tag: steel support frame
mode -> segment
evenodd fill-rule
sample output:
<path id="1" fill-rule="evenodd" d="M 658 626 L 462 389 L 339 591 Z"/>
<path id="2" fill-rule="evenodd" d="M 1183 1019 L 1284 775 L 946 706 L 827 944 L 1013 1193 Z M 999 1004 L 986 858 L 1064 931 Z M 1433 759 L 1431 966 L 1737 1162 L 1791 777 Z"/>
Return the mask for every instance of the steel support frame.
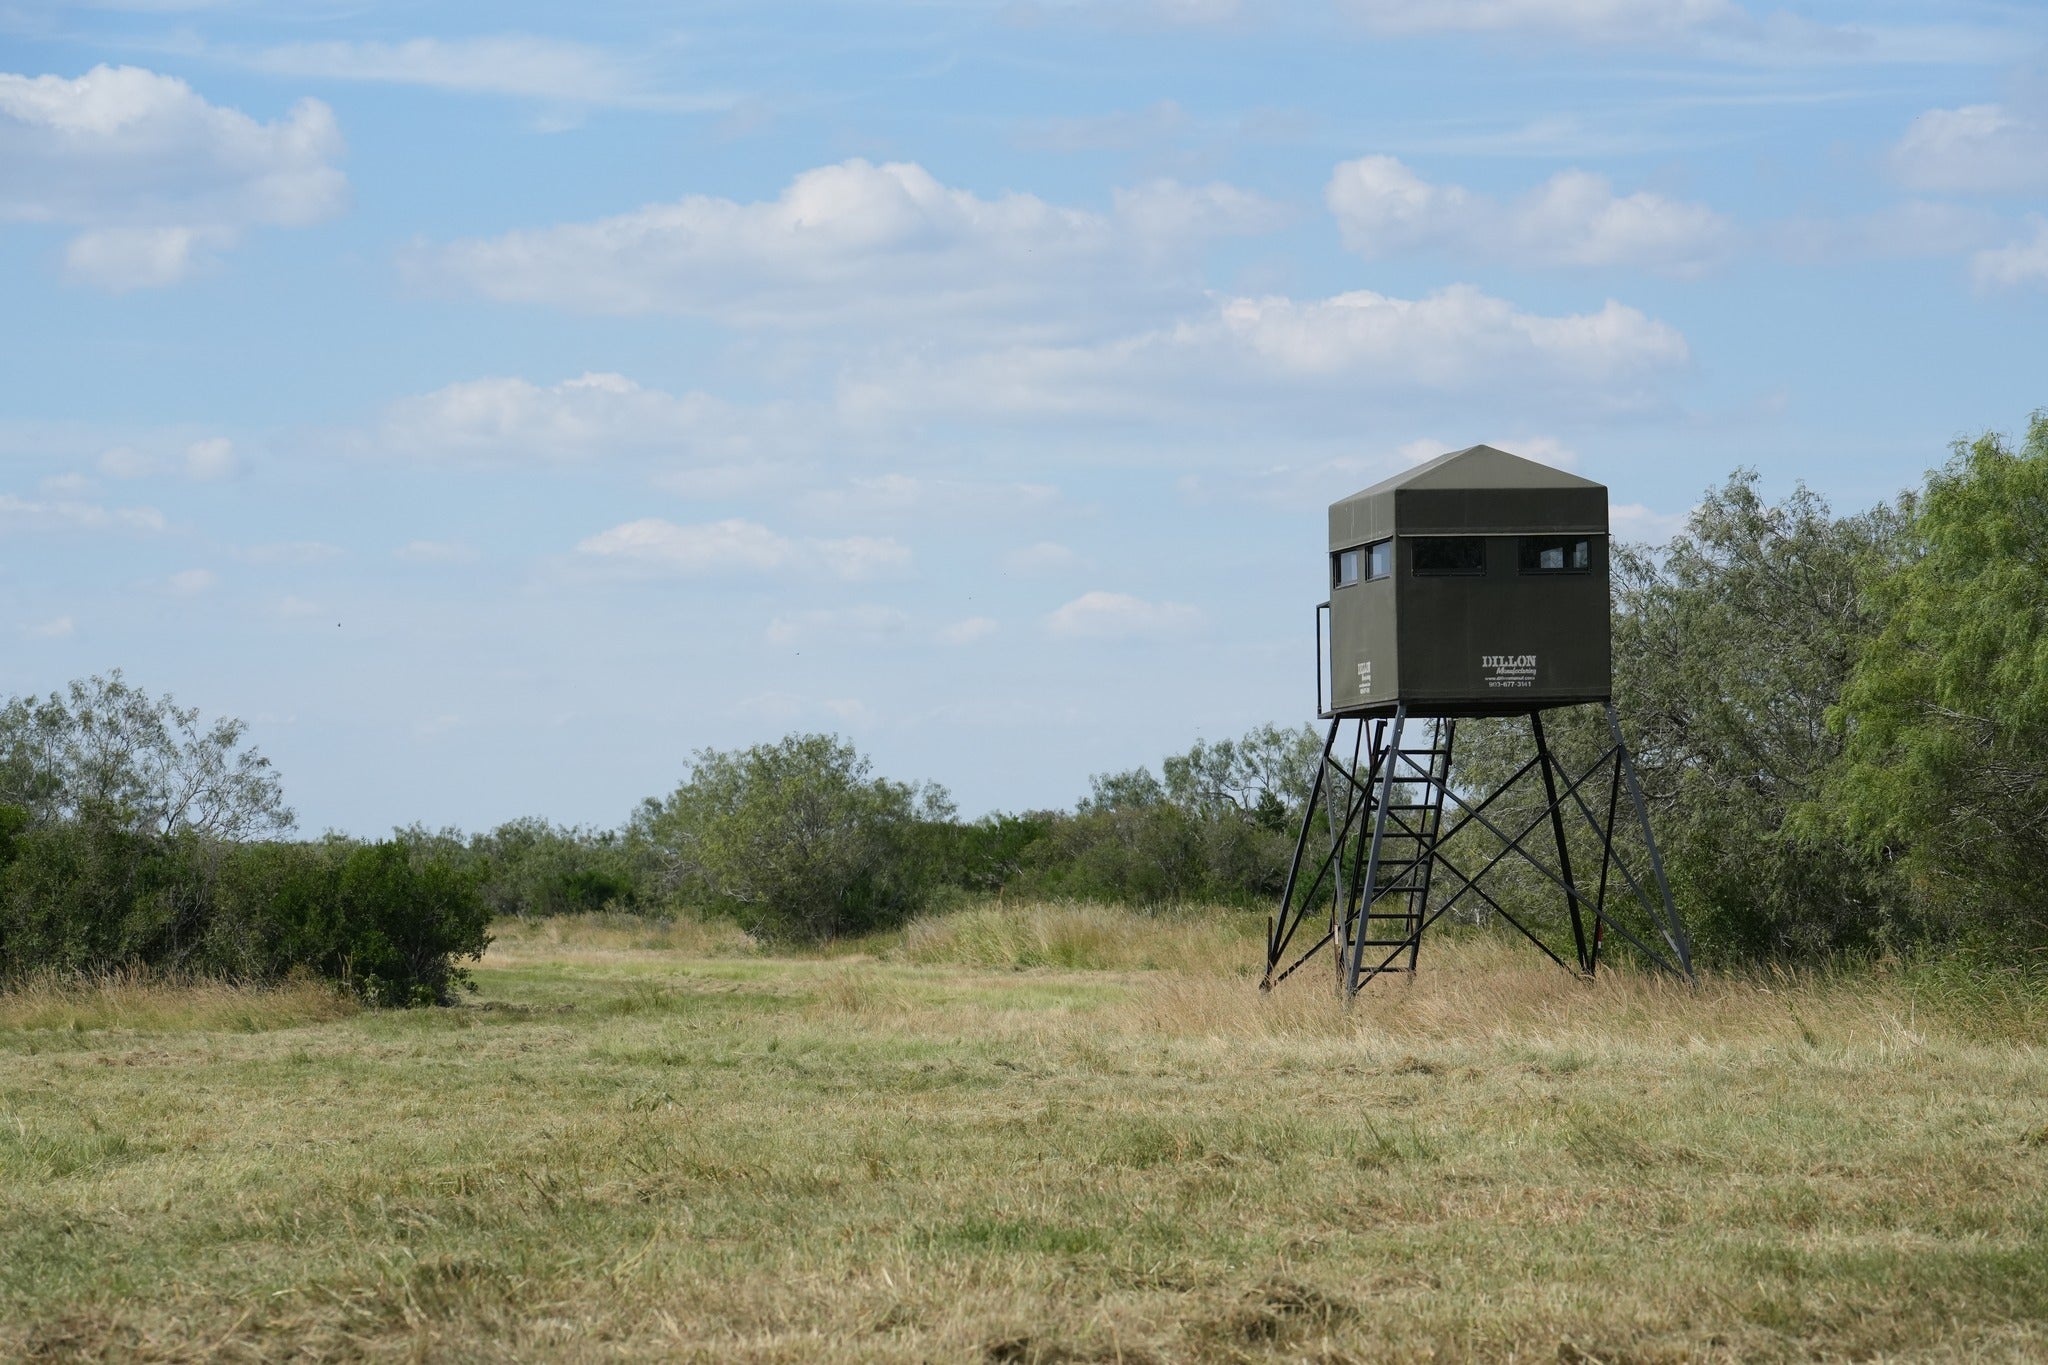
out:
<path id="1" fill-rule="evenodd" d="M 1423 933 L 1441 917 L 1461 907 L 1485 907 L 1565 969 L 1589 978 L 1596 974 L 1608 934 L 1624 939 L 1655 966 L 1692 980 L 1691 942 L 1675 908 L 1635 767 L 1611 702 L 1605 708 L 1609 745 L 1585 770 L 1572 774 L 1548 743 L 1541 707 L 1525 711 L 1535 754 L 1488 792 L 1461 787 L 1454 764 L 1456 719 L 1397 708 L 1391 716 L 1333 716 L 1329 726 L 1276 915 L 1269 919 L 1263 992 L 1291 976 L 1327 945 L 1333 948 L 1337 990 L 1348 1000 L 1376 975 L 1416 971 Z M 1573 939 L 1565 955 L 1553 950 L 1484 884 L 1494 869 L 1516 860 L 1537 870 L 1561 896 Z M 1486 831 L 1498 846 L 1476 873 L 1468 874 L 1443 855 L 1444 844 L 1468 827 Z M 1542 810 L 1513 830 L 1504 826 L 1493 807 L 1534 773 L 1542 788 Z M 1574 876 L 1569 831 L 1584 826 L 1599 848 L 1599 870 L 1590 894 Z M 1648 865 L 1638 870 L 1617 846 L 1623 792 Z M 1371 940 L 1372 926 L 1399 917 L 1405 927 L 1400 940 Z M 1389 838 L 1415 851 L 1389 876 Z M 1300 930 L 1313 920 L 1328 925 L 1305 950 L 1295 946 Z M 1608 787 L 1604 815 L 1583 793 L 1598 778 Z M 1373 908 L 1388 897 L 1404 898 L 1409 908 L 1397 915 Z M 1355 726 L 1347 762 L 1342 728 Z M 1426 730 L 1426 748 L 1405 742 Z M 1401 800 L 1402 790 L 1420 791 L 1420 800 Z M 1529 846 L 1540 829 L 1545 850 Z M 1326 838 L 1314 839 L 1319 816 Z"/>

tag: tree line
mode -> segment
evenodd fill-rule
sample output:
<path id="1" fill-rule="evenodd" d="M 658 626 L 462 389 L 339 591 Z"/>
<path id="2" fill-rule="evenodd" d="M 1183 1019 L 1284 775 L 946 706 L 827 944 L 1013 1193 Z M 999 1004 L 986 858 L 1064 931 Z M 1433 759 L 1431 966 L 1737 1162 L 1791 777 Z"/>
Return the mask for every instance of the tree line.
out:
<path id="1" fill-rule="evenodd" d="M 678 786 L 611 830 L 518 820 L 481 834 L 406 828 L 381 841 L 296 840 L 276 775 L 233 720 L 211 723 L 114 675 L 0 707 L 0 975 L 138 964 L 259 979 L 297 970 L 334 976 L 370 998 L 404 1004 L 448 998 L 485 944 L 492 917 L 599 911 L 728 915 L 765 940 L 812 941 L 883 929 L 961 897 L 1022 896 L 1265 907 L 1277 898 L 1321 750 L 1314 728 L 1268 726 L 1166 757 L 1159 766 L 1096 775 L 1072 807 L 960 820 L 942 787 L 886 779 L 846 740 L 818 733 L 694 756 Z M 2005 963 L 2039 964 L 2048 945 L 2048 415 L 2036 414 L 2018 443 L 1993 433 L 1957 446 L 1921 488 L 1869 510 L 1840 515 L 1804 486 L 1771 504 L 1749 470 L 1708 492 L 1669 545 L 1614 547 L 1616 695 L 1678 900 L 1704 962 L 1812 963 L 1875 953 L 1962 952 Z M 1501 722 L 1461 728 L 1462 759 L 1479 775 L 1517 739 Z M 1591 718 L 1553 722 L 1553 741 L 1565 750 L 1598 744 Z"/>

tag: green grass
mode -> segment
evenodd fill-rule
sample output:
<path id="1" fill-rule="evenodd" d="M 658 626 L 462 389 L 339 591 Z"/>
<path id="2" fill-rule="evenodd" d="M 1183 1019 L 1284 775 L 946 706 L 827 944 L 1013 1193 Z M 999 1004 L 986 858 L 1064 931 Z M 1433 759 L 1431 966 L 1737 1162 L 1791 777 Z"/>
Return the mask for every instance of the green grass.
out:
<path id="1" fill-rule="evenodd" d="M 45 985 L 0 998 L 0 1358 L 594 1359 L 1024 1361 L 2041 1359 L 2048 1351 L 2048 1002 L 2009 982 L 1990 989 L 1900 973 L 1682 987 L 1620 975 L 1590 987 L 1491 939 L 1433 943 L 1416 983 L 1381 983 L 1348 1014 L 1305 979 L 1264 1000 L 1254 990 L 1255 919 L 1031 906 L 978 909 L 827 957 L 769 957 L 726 929 L 597 920 L 507 927 L 460 1009 L 360 1013 L 311 986 L 264 993 L 171 984 Z"/>

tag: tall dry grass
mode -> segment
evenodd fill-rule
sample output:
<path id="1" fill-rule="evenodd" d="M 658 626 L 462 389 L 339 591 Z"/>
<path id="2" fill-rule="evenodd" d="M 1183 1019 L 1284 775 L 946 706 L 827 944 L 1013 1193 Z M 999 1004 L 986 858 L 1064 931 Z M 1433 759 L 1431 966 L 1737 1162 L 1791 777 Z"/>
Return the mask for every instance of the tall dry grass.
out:
<path id="1" fill-rule="evenodd" d="M 87 1032 L 105 1030 L 148 1032 L 261 1032 L 344 1019 L 359 1011 L 358 1002 L 329 983 L 304 978 L 266 986 L 179 977 L 139 969 L 96 975 L 38 975 L 12 983 L 0 995 L 0 1030 Z"/>
<path id="2" fill-rule="evenodd" d="M 723 926 L 591 918 L 510 925 L 478 971 L 477 1008 L 357 1012 L 296 1032 L 167 1040 L 126 1033 L 165 983 L 44 983 L 37 998 L 77 1011 L 108 995 L 127 1022 L 55 1040 L 6 1019 L 64 1028 L 67 1015 L 0 1014 L 0 1358 L 843 1361 L 1734 1361 L 2048 1359 L 2048 1086 L 2039 993 L 2019 983 L 1888 967 L 1796 978 L 1710 976 L 1697 988 L 1620 969 L 1584 984 L 1509 940 L 1433 935 L 1416 980 L 1378 980 L 1347 1010 L 1319 964 L 1262 997 L 1260 916 L 1036 903 L 979 907 L 816 953 L 769 952 Z M 186 995 L 162 1018 L 244 1025 Z"/>
<path id="3" fill-rule="evenodd" d="M 732 921 L 688 915 L 645 916 L 607 911 L 574 915 L 524 919 L 502 919 L 493 924 L 487 958 L 496 967 L 535 962 L 606 961 L 658 953 L 696 957 L 726 957 L 755 953 L 761 945 Z"/>
<path id="4" fill-rule="evenodd" d="M 1218 907 L 1180 906 L 1146 910 L 1084 902 L 1040 901 L 991 903 L 911 922 L 892 943 L 883 944 L 881 956 L 907 962 L 989 968 L 1046 968 L 1070 971 L 1168 971 L 1238 978 L 1254 973 L 1264 921 L 1255 913 Z"/>

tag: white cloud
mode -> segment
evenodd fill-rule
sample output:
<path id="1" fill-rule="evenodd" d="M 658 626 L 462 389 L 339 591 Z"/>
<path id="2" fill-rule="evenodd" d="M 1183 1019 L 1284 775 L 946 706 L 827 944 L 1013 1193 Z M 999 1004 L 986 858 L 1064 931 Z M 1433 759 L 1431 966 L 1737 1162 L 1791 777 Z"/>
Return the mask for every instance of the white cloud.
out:
<path id="1" fill-rule="evenodd" d="M 232 442 L 225 438 L 211 438 L 191 443 L 185 453 L 185 468 L 188 476 L 196 480 L 217 480 L 231 475 L 237 469 L 237 461 Z"/>
<path id="2" fill-rule="evenodd" d="M 261 124 L 240 111 L 210 104 L 183 81 L 140 68 L 100 66 L 77 78 L 0 74 L 0 221 L 55 223 L 82 229 L 66 249 L 66 267 L 75 278 L 115 291 L 167 285 L 185 277 L 206 260 L 208 252 L 232 246 L 248 228 L 260 225 L 301 226 L 325 219 L 343 208 L 347 182 L 331 163 L 343 147 L 330 109 L 316 100 L 302 100 L 280 121 Z"/>
<path id="3" fill-rule="evenodd" d="M 1149 602 L 1130 595 L 1099 590 L 1087 592 L 1051 612 L 1046 619 L 1047 628 L 1055 635 L 1071 638 L 1110 639 L 1162 636 L 1182 632 L 1200 620 L 1200 613 L 1192 606 L 1169 602 Z"/>
<path id="4" fill-rule="evenodd" d="M 765 493 L 786 494 L 791 488 L 800 488 L 816 477 L 816 471 L 799 465 L 773 460 L 752 460 L 741 464 L 719 464 L 663 470 L 651 479 L 654 486 L 682 498 L 697 501 L 725 501 Z M 807 490 L 803 495 L 807 502 L 824 495 Z"/>
<path id="5" fill-rule="evenodd" d="M 164 515 L 152 508 L 115 508 L 79 501 L 38 502 L 0 493 L 0 529 L 40 531 L 103 531 L 162 532 L 166 526 Z"/>
<path id="6" fill-rule="evenodd" d="M 1732 234 L 1728 219 L 1708 208 L 1644 191 L 1617 198 L 1607 178 L 1581 170 L 1565 170 L 1506 204 L 1456 185 L 1432 185 L 1392 156 L 1370 156 L 1338 165 L 1324 194 L 1348 248 L 1368 258 L 1434 250 L 1462 258 L 1496 259 L 1519 265 L 1577 267 L 1629 266 L 1682 275 L 1697 274 L 1724 253 Z"/>
<path id="7" fill-rule="evenodd" d="M 460 564 L 474 562 L 480 557 L 474 547 L 460 541 L 413 540 L 393 551 L 393 556 L 403 561 L 422 564 Z"/>
<path id="8" fill-rule="evenodd" d="M 79 499 L 92 492 L 97 486 L 95 479 L 81 473 L 72 472 L 58 475 L 47 476 L 39 480 L 38 487 L 42 493 L 66 499 Z"/>
<path id="9" fill-rule="evenodd" d="M 1113 191 L 1116 217 L 1143 241 L 1168 242 L 1188 237 L 1207 238 L 1260 235 L 1283 226 L 1290 215 L 1285 207 L 1254 193 L 1221 182 L 1195 187 L 1162 178 L 1136 187 Z"/>
<path id="10" fill-rule="evenodd" d="M 939 630 L 939 638 L 942 642 L 955 645 L 966 645 L 986 639 L 996 633 L 999 624 L 992 618 L 976 615 L 951 624 Z"/>
<path id="11" fill-rule="evenodd" d="M 342 557 L 345 552 L 338 546 L 320 541 L 295 541 L 260 544 L 246 547 L 238 552 L 238 557 L 246 562 L 263 565 L 305 565 L 331 561 Z"/>
<path id="12" fill-rule="evenodd" d="M 650 88 L 639 65 L 598 47 L 562 40 L 510 34 L 464 39 L 417 38 L 398 42 L 338 41 L 289 44 L 245 53 L 215 51 L 211 54 L 271 74 L 295 78 L 400 84 L 468 93 L 496 94 L 578 104 L 671 109 L 723 108 L 732 101 L 723 97 L 665 95 Z"/>
<path id="13" fill-rule="evenodd" d="M 238 463 L 232 442 L 224 438 L 211 438 L 189 443 L 183 452 L 182 469 L 186 476 L 194 480 L 207 481 L 223 478 L 235 472 Z M 154 476 L 166 470 L 166 462 L 155 454 L 128 446 L 117 446 L 105 450 L 96 458 L 95 466 L 100 474 L 110 478 L 130 480 Z"/>
<path id="14" fill-rule="evenodd" d="M 1182 495 L 1193 504 L 1240 506 L 1250 502 L 1290 508 L 1319 505 L 1364 488 L 1451 451 L 1482 443 L 1558 468 L 1577 469 L 1580 457 L 1558 438 L 1535 434 L 1505 435 L 1480 429 L 1466 429 L 1455 442 L 1427 436 L 1375 449 L 1359 449 L 1352 441 L 1344 441 L 1345 453 L 1324 458 L 1282 462 L 1255 469 L 1221 471 L 1183 477 L 1177 484 Z"/>
<path id="15" fill-rule="evenodd" d="M 2034 216 L 2029 220 L 2033 230 L 2032 238 L 2017 240 L 2003 247 L 1977 252 L 1972 261 L 1973 276 L 1980 288 L 2007 288 L 2028 285 L 2048 286 L 2048 218 Z"/>
<path id="16" fill-rule="evenodd" d="M 692 575 L 732 572 L 770 572 L 792 567 L 810 567 L 848 581 L 864 581 L 901 572 L 911 564 L 911 549 L 889 538 L 861 537 L 802 542 L 792 540 L 750 520 L 732 519 L 697 525 L 681 525 L 659 518 L 645 518 L 617 526 L 582 541 L 576 548 L 581 555 L 646 570 Z"/>
<path id="17" fill-rule="evenodd" d="M 1301 416 L 1305 394 L 1319 395 L 1323 412 L 1368 404 L 1381 413 L 1390 398 L 1411 402 L 1426 395 L 1633 408 L 1651 401 L 1660 380 L 1689 363 L 1689 348 L 1680 332 L 1610 299 L 1598 312 L 1557 316 L 1526 313 L 1469 285 L 1455 285 L 1419 300 L 1359 291 L 1311 301 L 1276 297 L 1224 299 L 1207 318 L 1098 345 L 1015 347 L 948 358 L 887 361 L 842 383 L 841 402 L 856 417 L 880 417 L 895 412 L 999 413 L 1047 418 L 1144 416 L 1159 420 L 1208 421 L 1220 411 L 1264 411 L 1277 405 Z"/>
<path id="18" fill-rule="evenodd" d="M 783 644 L 814 640 L 849 640 L 873 642 L 900 636 L 908 629 L 909 617 L 902 609 L 874 604 L 855 604 L 845 607 L 807 610 L 779 615 L 772 619 L 766 633 L 769 642 Z"/>
<path id="19" fill-rule="evenodd" d="M 1054 485 L 1020 482 L 985 482 L 933 478 L 896 473 L 852 478 L 845 487 L 808 490 L 803 496 L 805 512 L 817 517 L 899 517 L 958 519 L 993 514 L 1012 516 L 1056 506 L 1061 495 Z"/>
<path id="20" fill-rule="evenodd" d="M 998 12 L 1005 22 L 1018 27 L 1034 27 L 1050 22 L 1075 19 L 1126 28 L 1146 29 L 1208 26 L 1231 23 L 1243 13 L 1243 0 L 1009 0 Z"/>
<path id="21" fill-rule="evenodd" d="M 219 579 L 215 572 L 201 568 L 194 568 L 173 573 L 163 583 L 164 590 L 175 596 L 187 597 L 200 595 L 217 586 Z"/>
<path id="22" fill-rule="evenodd" d="M 804 713 L 808 704 L 805 698 L 793 693 L 777 690 L 747 696 L 734 703 L 731 710 L 736 715 L 767 720 L 780 725 L 786 725 Z"/>
<path id="23" fill-rule="evenodd" d="M 211 262 L 207 250 L 233 246 L 238 234 L 226 228 L 148 227 L 91 229 L 76 236 L 65 246 L 64 263 L 68 277 L 116 293 L 174 285 Z"/>
<path id="24" fill-rule="evenodd" d="M 806 723 L 806 718 L 816 718 L 822 715 L 850 725 L 868 725 L 875 719 L 874 711 L 865 703 L 853 698 L 833 698 L 818 700 L 791 692 L 774 690 L 745 697 L 730 707 L 731 714 L 787 727 Z"/>
<path id="25" fill-rule="evenodd" d="M 1754 9 L 1731 0 L 1336 0 L 1335 7 L 1374 33 L 1395 36 L 1459 33 L 1519 40 L 1545 39 L 1601 46 L 1644 46 L 1763 64 L 1805 62 L 2004 63 L 2016 48 L 2038 41 L 2035 31 L 2009 20 L 2006 27 L 1968 19 L 1923 24 L 1823 23 L 1773 7 Z M 1240 0 L 1012 0 L 1001 12 L 1020 25 L 1072 17 L 1127 27 L 1272 24 L 1319 13 L 1323 5 L 1271 0 L 1253 7 Z"/>
<path id="26" fill-rule="evenodd" d="M 1532 32 L 1602 43 L 1664 42 L 1709 30 L 1739 28 L 1749 21 L 1745 10 L 1727 0 L 1345 0 L 1344 8 L 1376 31 L 1407 34 L 1437 32 Z"/>
<path id="27" fill-rule="evenodd" d="M 866 703 L 858 699 L 846 698 L 831 698 L 822 703 L 823 708 L 837 719 L 850 725 L 863 725 L 872 724 L 876 714 Z"/>
<path id="28" fill-rule="evenodd" d="M 26 628 L 24 633 L 31 638 L 42 639 L 54 639 L 71 637 L 75 632 L 75 623 L 73 618 L 67 615 L 32 625 Z"/>
<path id="29" fill-rule="evenodd" d="M 849 581 L 864 581 L 901 574 L 909 568 L 912 557 L 909 547 L 887 537 L 850 537 L 815 542 L 815 551 L 823 560 L 826 571 Z"/>
<path id="30" fill-rule="evenodd" d="M 1160 182 L 1126 194 L 1110 214 L 1058 206 L 1026 193 L 986 197 L 945 186 L 916 164 L 850 161 L 800 173 L 776 200 L 747 203 L 700 195 L 599 220 L 416 249 L 409 264 L 423 281 L 459 285 L 491 298 L 613 314 L 671 313 L 707 317 L 738 326 L 877 325 L 942 321 L 955 330 L 971 320 L 1063 332 L 1134 305 L 1183 300 L 1197 292 L 1188 248 L 1215 234 L 1261 230 L 1274 216 L 1256 197 L 1223 185 L 1191 190 Z"/>
<path id="31" fill-rule="evenodd" d="M 703 393 L 674 394 L 645 388 L 617 373 L 589 373 L 546 387 L 518 377 L 492 377 L 456 383 L 393 403 L 374 432 L 357 439 L 369 451 L 425 461 L 494 466 L 519 463 L 570 463 L 629 453 L 670 453 L 688 456 L 746 454 L 755 444 L 754 430 L 779 420 L 771 412 L 764 421 Z"/>
<path id="32" fill-rule="evenodd" d="M 96 460 L 96 466 L 100 473 L 108 477 L 127 480 L 145 477 L 156 471 L 156 461 L 147 454 L 125 446 L 104 450 Z"/>
<path id="33" fill-rule="evenodd" d="M 1986 104 L 1928 111 L 1915 118 L 1889 155 L 1893 173 L 1910 188 L 1927 192 L 2005 194 L 2030 194 L 2048 191 L 2048 121 L 2005 106 Z"/>
<path id="34" fill-rule="evenodd" d="M 757 523 L 736 519 L 685 527 L 659 518 L 645 518 L 614 527 L 582 541 L 577 548 L 581 554 L 686 574 L 776 570 L 786 565 L 795 553 L 794 543 Z"/>
<path id="35" fill-rule="evenodd" d="M 1079 555 L 1067 545 L 1049 541 L 1041 541 L 1013 550 L 1005 555 L 1002 562 L 1007 571 L 1022 575 L 1035 575 L 1056 573 L 1080 567 L 1082 561 Z"/>
<path id="36" fill-rule="evenodd" d="M 1645 542 L 1655 545 L 1665 544 L 1685 530 L 1690 516 L 1690 512 L 1660 513 L 1640 504 L 1613 504 L 1610 508 L 1610 525 L 1613 536 L 1618 539 Z"/>

